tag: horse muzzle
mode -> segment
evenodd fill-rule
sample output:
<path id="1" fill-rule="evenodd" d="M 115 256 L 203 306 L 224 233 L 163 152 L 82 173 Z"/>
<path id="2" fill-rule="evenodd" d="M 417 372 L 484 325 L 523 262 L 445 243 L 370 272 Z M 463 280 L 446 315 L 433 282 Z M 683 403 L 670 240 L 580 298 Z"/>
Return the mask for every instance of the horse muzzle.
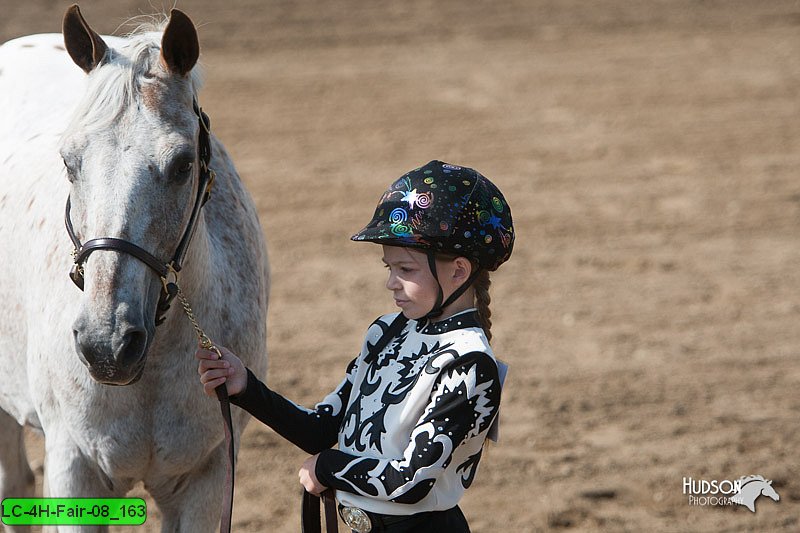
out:
<path id="1" fill-rule="evenodd" d="M 93 379 L 103 384 L 116 385 L 128 385 L 137 381 L 141 376 L 144 370 L 148 345 L 148 334 L 144 328 L 129 327 L 119 334 L 103 334 L 94 330 L 76 327 L 73 332 L 77 354 L 88 370 Z"/>

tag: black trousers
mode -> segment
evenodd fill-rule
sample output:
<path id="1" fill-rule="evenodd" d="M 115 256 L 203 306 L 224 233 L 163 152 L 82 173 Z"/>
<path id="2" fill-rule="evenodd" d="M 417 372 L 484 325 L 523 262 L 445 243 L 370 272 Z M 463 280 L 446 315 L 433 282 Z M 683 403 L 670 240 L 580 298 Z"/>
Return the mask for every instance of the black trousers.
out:
<path id="1" fill-rule="evenodd" d="M 427 512 L 410 515 L 407 519 L 384 526 L 377 520 L 373 520 L 373 527 L 372 532 L 401 533 L 471 533 L 466 519 L 459 507 L 456 506 L 448 510 L 442 511 Z"/>

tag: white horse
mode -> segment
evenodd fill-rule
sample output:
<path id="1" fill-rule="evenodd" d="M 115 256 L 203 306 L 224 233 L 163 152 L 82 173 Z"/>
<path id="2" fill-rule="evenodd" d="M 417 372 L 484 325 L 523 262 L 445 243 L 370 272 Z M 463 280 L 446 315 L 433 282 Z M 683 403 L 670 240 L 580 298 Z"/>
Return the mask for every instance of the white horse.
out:
<path id="1" fill-rule="evenodd" d="M 157 273 L 134 256 L 111 250 L 94 250 L 85 263 L 85 292 L 81 292 L 69 278 L 72 246 L 64 225 L 65 202 L 71 197 L 71 219 L 81 243 L 101 236 L 128 240 L 165 262 L 172 256 L 188 222 L 198 188 L 198 119 L 192 108 L 201 81 L 195 65 L 199 52 L 196 29 L 186 15 L 174 9 L 167 24 L 123 38 L 97 36 L 74 5 L 64 17 L 64 35 L 23 36 L 0 47 L 0 366 L 0 498 L 33 496 L 34 478 L 24 452 L 23 425 L 41 429 L 45 437 L 45 493 L 54 497 L 122 497 L 140 480 L 163 512 L 162 531 L 211 532 L 219 520 L 226 465 L 223 425 L 217 402 L 203 395 L 193 354 L 199 341 L 176 299 L 159 328 L 154 323 L 162 284 Z M 266 371 L 266 317 L 269 279 L 267 255 L 256 210 L 222 145 L 213 137 L 211 166 L 217 173 L 212 195 L 202 211 L 178 281 L 210 338 L 233 349 L 259 375 Z M 236 442 L 247 421 L 243 410 L 233 410 Z"/>

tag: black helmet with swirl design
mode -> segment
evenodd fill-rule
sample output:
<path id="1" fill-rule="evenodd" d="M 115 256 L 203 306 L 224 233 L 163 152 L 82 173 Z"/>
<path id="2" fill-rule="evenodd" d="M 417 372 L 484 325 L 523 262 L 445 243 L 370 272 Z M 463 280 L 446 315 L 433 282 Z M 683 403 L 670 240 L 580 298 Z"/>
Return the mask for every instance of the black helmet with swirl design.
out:
<path id="1" fill-rule="evenodd" d="M 388 245 L 409 247 L 467 257 L 475 261 L 481 269 L 493 271 L 509 258 L 513 249 L 514 232 L 510 209 L 501 192 L 492 182 L 473 169 L 431 160 L 428 164 L 409 172 L 394 182 L 382 196 L 371 221 L 365 228 L 350 238 L 355 241 L 365 241 Z"/>

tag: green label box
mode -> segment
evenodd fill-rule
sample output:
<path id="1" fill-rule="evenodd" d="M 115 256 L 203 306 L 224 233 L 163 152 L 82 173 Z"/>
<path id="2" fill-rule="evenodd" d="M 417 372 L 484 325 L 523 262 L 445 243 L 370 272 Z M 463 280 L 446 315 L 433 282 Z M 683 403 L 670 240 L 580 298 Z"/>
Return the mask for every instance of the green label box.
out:
<path id="1" fill-rule="evenodd" d="M 146 502 L 140 498 L 7 498 L 2 501 L 2 511 L 0 515 L 3 524 L 11 526 L 16 525 L 28 526 L 35 525 L 141 525 L 145 523 L 147 515 Z"/>

